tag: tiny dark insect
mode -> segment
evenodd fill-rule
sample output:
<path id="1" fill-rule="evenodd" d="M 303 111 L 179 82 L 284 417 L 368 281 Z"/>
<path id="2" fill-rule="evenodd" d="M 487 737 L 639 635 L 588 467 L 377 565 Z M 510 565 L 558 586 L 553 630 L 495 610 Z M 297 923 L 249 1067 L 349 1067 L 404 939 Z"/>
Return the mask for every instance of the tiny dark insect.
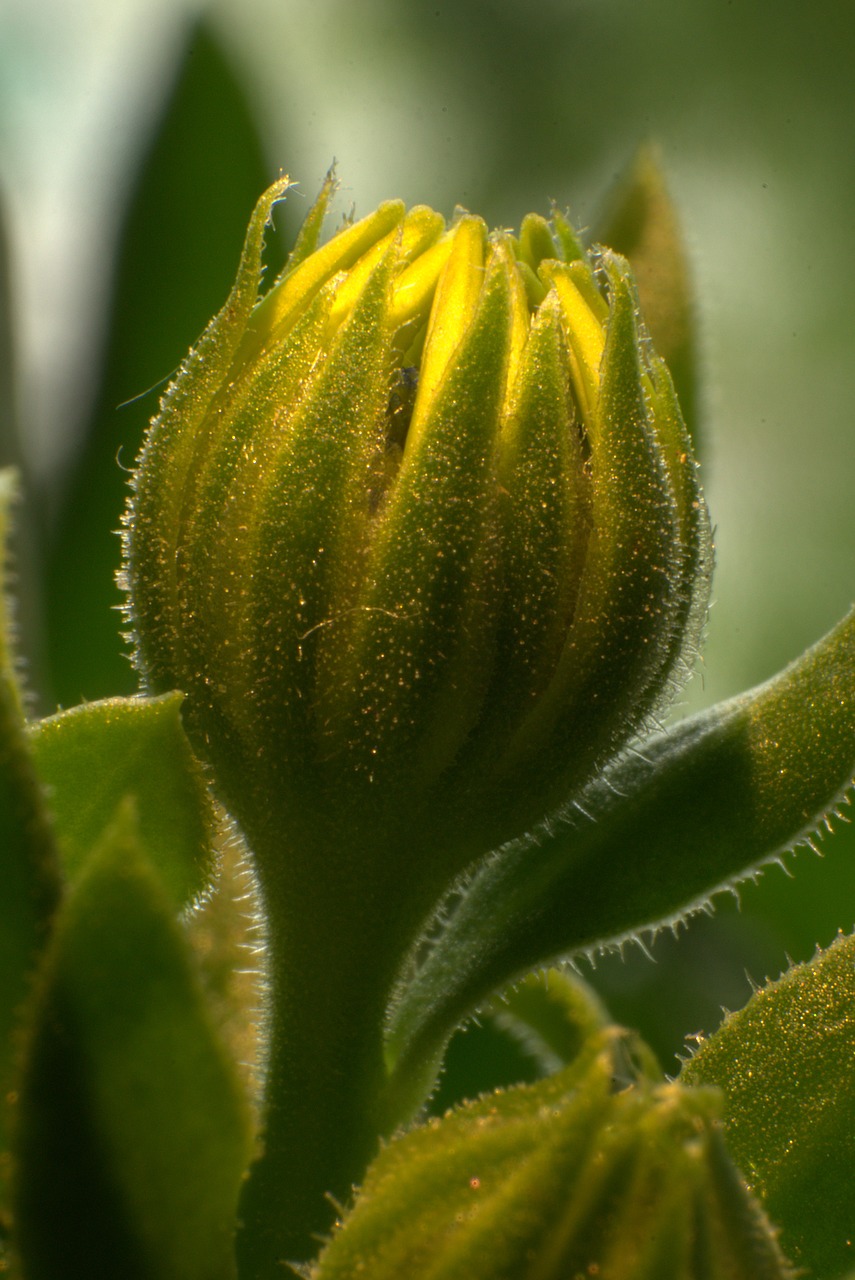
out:
<path id="1" fill-rule="evenodd" d="M 417 366 L 408 366 L 398 369 L 390 394 L 388 412 L 388 428 L 387 445 L 403 448 L 411 419 L 419 378 L 419 370 Z"/>

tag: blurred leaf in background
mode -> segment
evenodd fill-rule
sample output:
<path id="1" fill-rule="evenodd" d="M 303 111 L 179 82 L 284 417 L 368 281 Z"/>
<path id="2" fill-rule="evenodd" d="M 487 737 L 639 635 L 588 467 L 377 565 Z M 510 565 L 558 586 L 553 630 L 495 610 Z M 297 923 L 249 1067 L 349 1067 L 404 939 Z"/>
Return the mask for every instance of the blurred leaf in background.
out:
<path id="1" fill-rule="evenodd" d="M 72 706 L 83 700 L 132 692 L 136 684 L 120 635 L 119 594 L 113 579 L 120 560 L 117 532 L 127 490 L 127 469 L 133 464 L 147 420 L 156 409 L 163 382 L 221 304 L 230 286 L 249 210 L 269 179 L 261 141 L 244 92 L 210 29 L 204 23 L 190 30 L 176 82 L 131 194 L 120 237 L 102 376 L 86 436 L 65 490 L 49 548 L 46 599 L 52 693 L 59 705 Z"/>
<path id="2" fill-rule="evenodd" d="M 19 444 L 16 408 L 16 383 L 15 368 L 16 354 L 13 330 L 14 299 L 12 295 L 12 277 L 6 207 L 4 198 L 0 203 L 0 468 L 18 463 Z"/>
<path id="3" fill-rule="evenodd" d="M 697 308 L 681 222 L 667 187 L 667 176 L 657 149 L 649 144 L 641 146 L 630 168 L 610 198 L 606 210 L 593 229 L 594 239 L 628 257 L 634 272 L 642 315 L 658 354 L 665 360 L 673 379 L 684 418 L 699 462 L 703 460 L 703 441 L 699 431 L 699 359 L 697 335 Z"/>
<path id="4" fill-rule="evenodd" d="M 14 490 L 18 500 L 14 505 L 14 517 L 4 521 L 4 571 L 7 559 L 14 564 L 13 580 L 23 577 L 31 585 L 38 573 L 38 558 L 36 524 L 26 485 L 19 412 L 18 360 L 19 354 L 15 322 L 17 317 L 17 302 L 5 195 L 0 189 L 0 469 L 13 468 L 15 476 Z M 34 667 L 39 669 L 43 638 L 36 590 L 29 590 L 16 596 L 7 625 L 18 641 L 16 652 L 28 654 Z"/>
<path id="5" fill-rule="evenodd" d="M 118 1276 L 138 1280 L 231 1280 L 234 1209 L 251 1145 L 249 1113 L 231 1061 L 216 1036 L 185 937 L 135 824 L 135 807 L 130 800 L 120 806 L 62 905 L 33 997 L 32 1022 L 21 1065 L 15 1129 L 15 1219 L 24 1273 L 32 1280 Z"/>

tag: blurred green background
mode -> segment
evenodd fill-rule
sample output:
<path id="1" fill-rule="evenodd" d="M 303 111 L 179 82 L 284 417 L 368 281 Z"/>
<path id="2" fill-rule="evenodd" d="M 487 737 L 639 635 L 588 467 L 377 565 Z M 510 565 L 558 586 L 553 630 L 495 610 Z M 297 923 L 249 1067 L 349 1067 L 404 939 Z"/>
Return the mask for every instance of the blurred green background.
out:
<path id="1" fill-rule="evenodd" d="M 0 328 L 0 463 L 15 462 L 25 478 L 19 540 L 20 628 L 39 710 L 133 689 L 112 584 L 126 476 L 162 384 L 226 295 L 252 202 L 269 177 L 287 170 L 300 184 L 280 222 L 288 238 L 334 156 L 340 165 L 340 210 L 367 211 L 389 195 L 451 211 L 458 202 L 505 226 L 554 199 L 586 227 L 641 141 L 658 143 L 683 221 L 696 281 L 704 375 L 703 474 L 716 529 L 718 567 L 703 663 L 677 711 L 709 704 L 770 676 L 835 622 L 852 600 L 855 535 L 853 404 L 855 400 L 855 10 L 838 0 L 817 0 L 809 14 L 790 0 L 517 0 L 231 0 L 205 9 L 175 0 L 5 0 L 0 10 L 0 283 L 12 301 Z M 818 859 L 808 851 L 786 861 L 796 879 L 775 868 L 706 915 L 650 944 L 655 964 L 632 945 L 599 961 L 592 976 L 617 1016 L 642 1027 L 670 1067 L 686 1035 L 716 1025 L 722 1004 L 737 1008 L 749 994 L 748 974 L 759 982 L 855 924 L 855 837 L 843 827 Z M 496 1080 L 517 1069 L 488 1031 L 474 1031 L 456 1044 L 443 1098 Z"/>

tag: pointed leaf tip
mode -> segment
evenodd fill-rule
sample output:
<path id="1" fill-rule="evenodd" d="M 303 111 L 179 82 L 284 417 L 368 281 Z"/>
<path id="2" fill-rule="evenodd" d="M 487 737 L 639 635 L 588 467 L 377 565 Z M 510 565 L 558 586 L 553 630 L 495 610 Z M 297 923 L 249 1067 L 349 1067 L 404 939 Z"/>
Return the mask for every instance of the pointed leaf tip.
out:
<path id="1" fill-rule="evenodd" d="M 29 743 L 42 779 L 50 789 L 52 810 L 67 876 L 74 878 L 80 871 L 124 796 L 135 797 L 141 833 L 166 888 L 177 904 L 184 906 L 203 889 L 211 874 L 215 815 L 202 770 L 191 750 L 181 722 L 182 694 L 173 693 L 151 698 L 115 698 L 82 705 L 31 724 L 28 728 Z"/>

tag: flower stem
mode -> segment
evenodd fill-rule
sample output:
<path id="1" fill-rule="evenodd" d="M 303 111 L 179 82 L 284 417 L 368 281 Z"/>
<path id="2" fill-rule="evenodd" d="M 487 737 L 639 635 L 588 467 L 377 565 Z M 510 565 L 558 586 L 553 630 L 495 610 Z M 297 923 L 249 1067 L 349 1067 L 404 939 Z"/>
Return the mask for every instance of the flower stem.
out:
<path id="1" fill-rule="evenodd" d="M 269 1051 L 265 1095 L 266 1111 L 260 1151 L 245 1185 L 238 1216 L 237 1257 L 241 1280 L 281 1280 L 284 1262 L 303 1262 L 317 1252 L 318 1238 L 331 1230 L 335 1200 L 347 1200 L 377 1148 L 381 1126 L 379 1103 L 384 1087 L 383 1032 L 388 997 L 404 945 L 386 894 L 359 881 L 358 870 L 366 860 L 334 850 L 314 848 L 311 859 L 258 858 L 268 923 Z M 272 865 L 278 870 L 275 879 L 264 873 Z"/>

